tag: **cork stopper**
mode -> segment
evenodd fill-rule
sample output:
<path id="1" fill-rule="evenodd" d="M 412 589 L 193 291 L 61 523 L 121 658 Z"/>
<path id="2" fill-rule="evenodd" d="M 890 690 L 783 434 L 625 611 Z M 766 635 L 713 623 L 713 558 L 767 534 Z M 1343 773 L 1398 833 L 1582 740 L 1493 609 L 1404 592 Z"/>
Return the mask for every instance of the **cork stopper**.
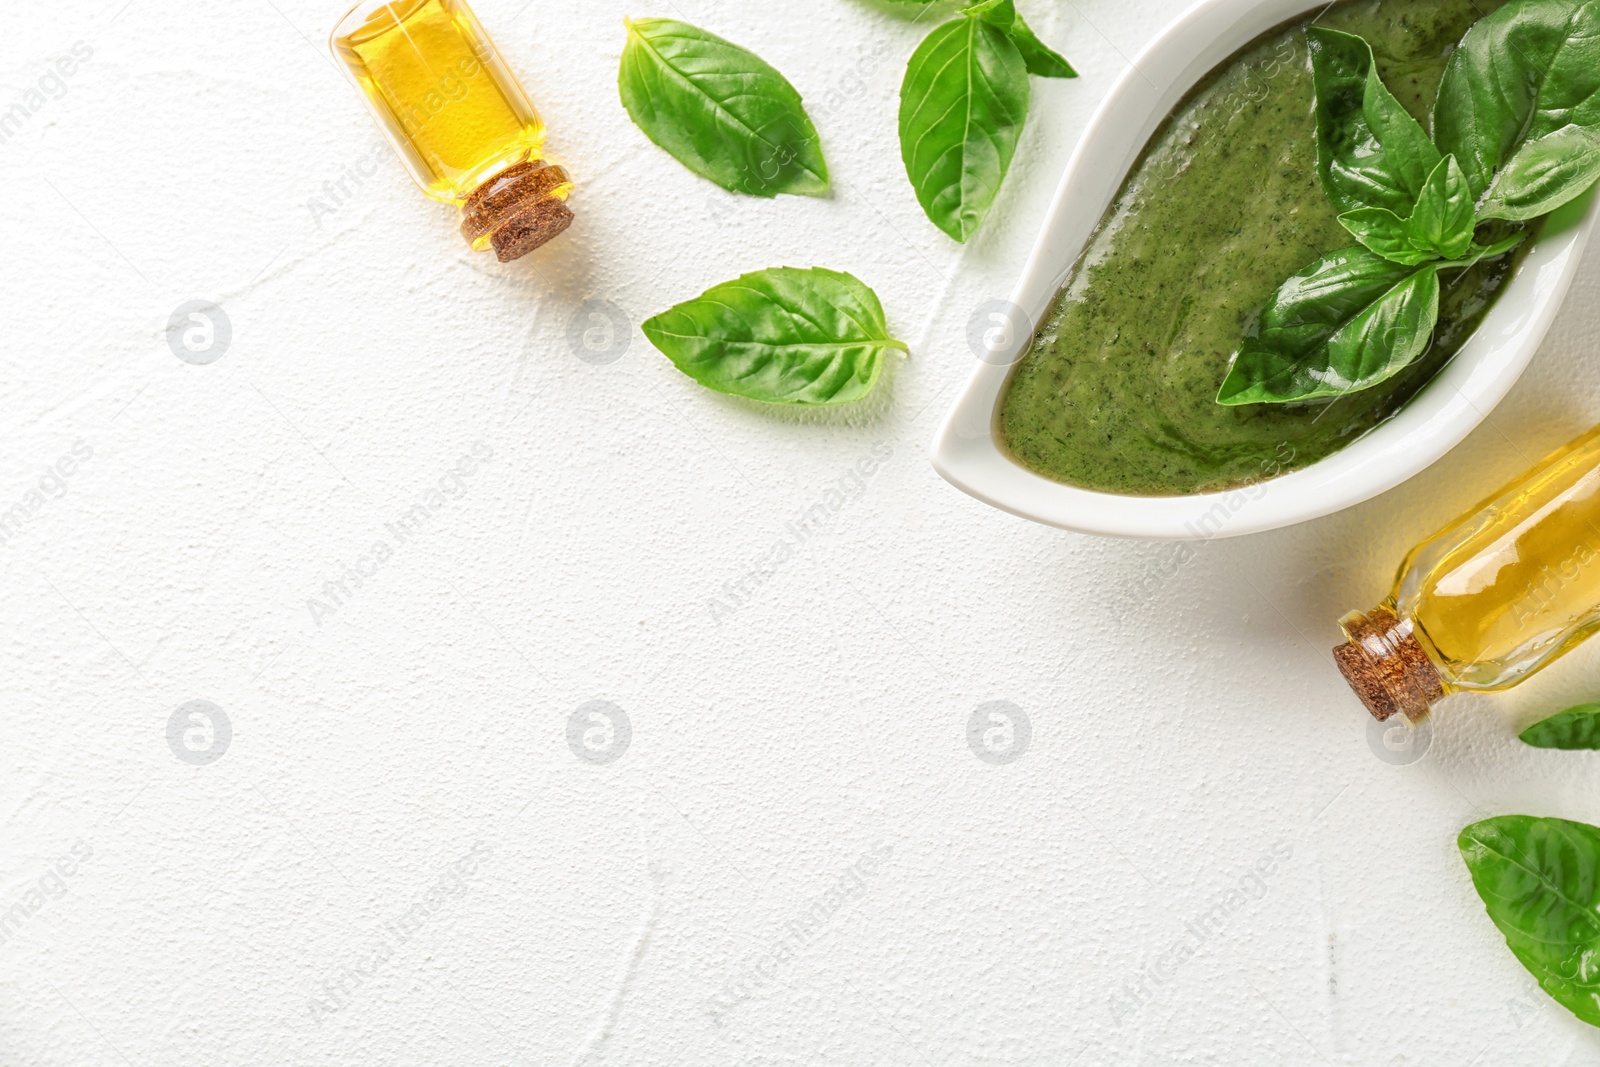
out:
<path id="1" fill-rule="evenodd" d="M 461 232 L 476 250 L 493 245 L 500 262 L 508 262 L 531 252 L 565 231 L 575 218 L 565 201 L 574 186 L 563 167 L 536 161 L 526 161 L 509 167 L 475 189 L 462 206 Z"/>
<path id="2" fill-rule="evenodd" d="M 1376 719 L 1384 721 L 1400 712 L 1413 721 L 1424 717 L 1433 703 L 1446 694 L 1443 680 L 1414 634 L 1410 620 L 1398 618 L 1388 606 L 1381 606 L 1368 613 L 1352 612 L 1339 621 L 1349 641 L 1333 649 L 1335 661 L 1351 687 Z"/>

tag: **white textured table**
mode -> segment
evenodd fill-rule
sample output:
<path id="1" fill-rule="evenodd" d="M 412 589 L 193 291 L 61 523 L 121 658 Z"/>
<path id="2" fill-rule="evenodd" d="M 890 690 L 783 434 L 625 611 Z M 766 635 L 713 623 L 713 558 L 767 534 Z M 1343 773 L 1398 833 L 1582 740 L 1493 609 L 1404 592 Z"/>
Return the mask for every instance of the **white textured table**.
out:
<path id="1" fill-rule="evenodd" d="M 1519 748 L 1515 727 L 1600 690 L 1600 648 L 1576 655 L 1513 695 L 1447 705 L 1420 761 L 1388 753 L 1328 661 L 1339 613 L 1376 602 L 1407 547 L 1537 455 L 1600 418 L 1595 355 L 1600 264 L 1591 262 L 1533 369 L 1486 426 L 1426 475 L 1363 507 L 1289 531 L 1208 545 L 1180 568 L 1173 547 L 1070 536 L 992 512 L 941 483 L 925 446 L 972 360 L 962 335 L 974 307 L 1009 293 L 1075 138 L 1099 99 L 1180 0 L 1024 0 L 1023 10 L 1084 72 L 1079 82 L 1040 82 L 1018 161 L 991 225 L 960 250 L 923 219 L 903 175 L 894 133 L 899 74 L 924 30 L 860 0 L 805 3 L 480 0 L 476 8 L 539 104 L 580 186 L 575 228 L 536 256 L 507 268 L 466 250 L 447 211 L 416 193 L 321 46 L 338 4 L 308 0 L 79 0 L 9 9 L 0 56 L 0 150 L 13 192 L 1 210 L 6 304 L 0 563 L 5 585 L 0 892 L 0 1064 L 25 1066 L 273 1064 L 962 1065 L 1600 1064 L 1600 1037 L 1538 994 L 1486 918 L 1453 846 L 1458 828 L 1481 815 L 1526 811 L 1600 822 L 1600 761 Z M 780 264 L 848 269 L 876 288 L 912 353 L 874 410 L 790 419 L 703 392 L 644 343 L 638 321 L 739 272 Z M 740 200 L 694 178 L 630 126 L 615 94 L 623 15 L 677 14 L 761 52 L 808 97 L 836 180 L 832 200 Z M 221 304 L 232 330 L 222 359 L 191 366 L 168 350 L 167 317 L 191 299 Z M 1031 722 L 1031 745 L 1011 764 L 982 762 L 967 745 L 969 716 L 988 701 L 1011 701 Z M 632 739 L 610 764 L 581 761 L 567 743 L 569 719 L 594 700 L 625 711 Z M 609 301 L 627 320 L 616 360 L 584 361 L 569 340 L 578 308 Z M 173 710 L 198 699 L 222 710 L 232 739 L 201 729 L 168 743 Z"/>

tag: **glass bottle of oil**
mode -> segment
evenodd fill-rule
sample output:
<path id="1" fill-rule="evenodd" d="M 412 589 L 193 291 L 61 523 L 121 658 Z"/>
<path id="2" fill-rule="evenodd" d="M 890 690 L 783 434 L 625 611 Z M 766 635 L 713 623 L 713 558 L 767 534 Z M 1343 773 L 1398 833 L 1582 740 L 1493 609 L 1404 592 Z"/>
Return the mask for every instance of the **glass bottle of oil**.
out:
<path id="1" fill-rule="evenodd" d="M 1490 691 L 1509 688 L 1560 657 L 1600 628 L 1600 426 L 1556 452 L 1412 551 L 1401 567 L 1393 593 L 1383 604 L 1364 614 L 1352 611 L 1340 623 L 1349 641 L 1334 650 L 1336 662 L 1366 706 L 1380 720 L 1399 712 L 1418 719 L 1444 694 L 1459 691 Z"/>
<path id="2" fill-rule="evenodd" d="M 563 232 L 574 219 L 566 201 L 574 188 L 564 169 L 543 160 L 544 124 L 518 82 L 464 0 L 362 0 L 343 17 L 333 31 L 329 45 L 358 86 L 389 141 L 426 195 L 461 207 L 461 231 L 476 250 L 493 246 L 501 262 L 519 258 Z"/>

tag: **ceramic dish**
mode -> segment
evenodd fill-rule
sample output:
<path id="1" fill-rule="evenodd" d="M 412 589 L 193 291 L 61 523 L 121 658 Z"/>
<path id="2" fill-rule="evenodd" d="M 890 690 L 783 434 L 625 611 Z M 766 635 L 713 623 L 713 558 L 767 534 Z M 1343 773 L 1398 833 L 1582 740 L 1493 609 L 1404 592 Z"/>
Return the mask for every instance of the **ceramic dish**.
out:
<path id="1" fill-rule="evenodd" d="M 988 348 L 937 434 L 931 453 L 935 467 L 951 484 L 995 507 L 1035 521 L 1085 533 L 1156 540 L 1201 540 L 1270 530 L 1334 513 L 1395 487 L 1440 459 L 1482 421 L 1522 374 L 1558 312 L 1600 211 L 1592 193 L 1547 218 L 1526 258 L 1476 333 L 1445 368 L 1394 417 L 1341 451 L 1300 470 L 1234 491 L 1167 497 L 1123 496 L 1081 489 L 1045 478 L 1013 461 L 999 441 L 996 414 L 1010 373 L 1073 264 L 1149 139 L 1192 87 L 1260 34 L 1325 5 L 1325 0 L 1203 0 L 1166 29 L 1131 65 L 1096 112 L 1066 169 L 1044 227 L 1010 302 L 1008 314 L 1016 326 Z"/>

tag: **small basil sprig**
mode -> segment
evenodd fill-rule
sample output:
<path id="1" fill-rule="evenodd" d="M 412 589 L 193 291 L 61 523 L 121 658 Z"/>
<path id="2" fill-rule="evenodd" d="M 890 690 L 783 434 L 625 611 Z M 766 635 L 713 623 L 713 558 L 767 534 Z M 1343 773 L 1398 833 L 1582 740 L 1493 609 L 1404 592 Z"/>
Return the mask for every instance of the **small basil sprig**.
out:
<path id="1" fill-rule="evenodd" d="M 646 337 L 684 373 L 710 389 L 773 404 L 816 406 L 845 404 L 867 396 L 880 378 L 889 350 L 907 351 L 907 346 L 890 335 L 881 304 L 873 291 L 850 274 L 818 268 L 802 269 L 782 267 L 751 273 L 718 286 L 641 324 Z"/>
<path id="2" fill-rule="evenodd" d="M 1600 829 L 1569 820 L 1512 815 L 1493 818 L 1467 826 L 1459 835 L 1458 847 L 1491 919 L 1504 936 L 1510 949 L 1548 994 L 1587 1024 L 1600 1026 L 1600 902 Z"/>
<path id="3" fill-rule="evenodd" d="M 1013 0 L 982 0 L 962 10 L 961 15 L 935 28 L 912 55 L 902 84 L 899 126 L 903 162 L 920 204 L 931 221 L 955 240 L 965 243 L 981 225 L 992 207 L 1012 162 L 1030 105 L 1029 73 L 1052 77 L 1076 77 L 1066 60 L 1043 44 L 1016 11 Z"/>
<path id="4" fill-rule="evenodd" d="M 828 171 L 814 126 L 805 111 L 800 96 L 784 76 L 752 52 L 685 22 L 667 19 L 626 20 L 628 35 L 619 70 L 619 93 L 632 121 L 654 142 L 694 172 L 731 191 L 770 199 L 778 194 L 821 195 L 829 190 Z"/>
<path id="5" fill-rule="evenodd" d="M 1396 263 L 1415 265 L 1438 259 L 1455 259 L 1465 256 L 1471 248 L 1477 220 L 1470 191 L 1463 173 L 1454 156 L 1448 156 L 1438 163 L 1423 184 L 1409 213 L 1403 217 L 1386 207 L 1362 207 L 1348 211 L 1339 217 L 1340 223 L 1367 248 Z"/>
<path id="6" fill-rule="evenodd" d="M 1522 741 L 1531 746 L 1550 749 L 1575 750 L 1600 749 L 1600 702 L 1576 706 L 1534 724 L 1523 731 L 1519 736 Z"/>
<path id="7" fill-rule="evenodd" d="M 1218 392 L 1220 404 L 1282 403 L 1343 395 L 1379 385 L 1429 350 L 1438 318 L 1439 272 L 1464 268 L 1514 249 L 1528 234 L 1527 224 L 1585 193 L 1600 179 L 1600 8 L 1596 0 L 1515 0 L 1473 26 L 1447 65 L 1434 115 L 1435 141 L 1382 84 L 1370 45 L 1359 37 L 1317 26 L 1306 31 L 1312 59 L 1320 184 L 1344 227 L 1361 245 L 1322 258 L 1280 286 L 1261 314 L 1259 327 L 1241 344 Z M 1498 238 L 1485 246 L 1474 242 L 1480 231 Z"/>

